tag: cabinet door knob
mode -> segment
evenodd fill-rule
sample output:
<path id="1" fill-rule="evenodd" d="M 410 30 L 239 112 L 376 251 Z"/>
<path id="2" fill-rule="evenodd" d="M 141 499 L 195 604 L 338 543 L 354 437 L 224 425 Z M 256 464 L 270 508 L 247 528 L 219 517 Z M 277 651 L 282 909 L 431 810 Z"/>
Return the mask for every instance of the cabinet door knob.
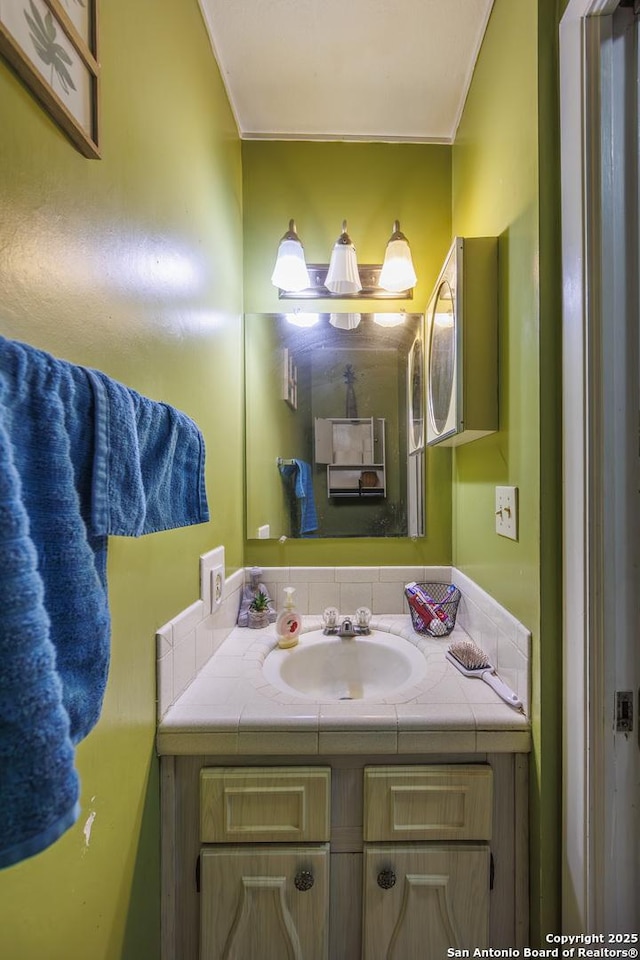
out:
<path id="1" fill-rule="evenodd" d="M 297 890 L 304 892 L 312 888 L 314 884 L 314 877 L 311 871 L 307 870 L 301 870 L 296 875 L 294 879 L 294 884 Z"/>
<path id="2" fill-rule="evenodd" d="M 392 869 L 382 869 L 377 877 L 377 884 L 383 889 L 390 889 L 396 884 L 396 875 Z"/>

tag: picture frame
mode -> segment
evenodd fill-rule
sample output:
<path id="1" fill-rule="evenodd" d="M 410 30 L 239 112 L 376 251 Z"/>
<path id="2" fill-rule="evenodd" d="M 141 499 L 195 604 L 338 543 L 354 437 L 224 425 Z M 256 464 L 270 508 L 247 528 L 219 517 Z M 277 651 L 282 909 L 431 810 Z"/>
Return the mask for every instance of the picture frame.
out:
<path id="1" fill-rule="evenodd" d="M 98 59 L 98 0 L 0 0 L 0 53 L 54 121 L 84 157 L 100 159 L 99 120 L 99 95 L 100 67 Z"/>
<path id="2" fill-rule="evenodd" d="M 282 398 L 293 410 L 297 410 L 297 367 L 294 361 L 293 355 L 288 348 L 283 348 L 283 370 L 282 393 Z"/>

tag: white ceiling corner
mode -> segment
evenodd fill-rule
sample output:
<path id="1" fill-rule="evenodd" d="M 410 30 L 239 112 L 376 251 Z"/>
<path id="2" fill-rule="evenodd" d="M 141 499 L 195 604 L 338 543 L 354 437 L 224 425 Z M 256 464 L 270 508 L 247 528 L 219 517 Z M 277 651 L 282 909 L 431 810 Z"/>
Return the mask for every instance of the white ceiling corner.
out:
<path id="1" fill-rule="evenodd" d="M 293 139 L 422 142 L 453 142 L 494 0 L 295 0 L 199 0 L 240 134 L 243 139 Z"/>

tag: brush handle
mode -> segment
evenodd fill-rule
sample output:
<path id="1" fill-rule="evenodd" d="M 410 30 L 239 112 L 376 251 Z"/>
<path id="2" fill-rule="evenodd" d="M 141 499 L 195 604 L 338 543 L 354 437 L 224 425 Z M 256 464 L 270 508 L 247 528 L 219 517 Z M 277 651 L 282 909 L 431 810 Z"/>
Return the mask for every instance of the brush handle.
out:
<path id="1" fill-rule="evenodd" d="M 500 697 L 511 706 L 517 709 L 522 709 L 522 702 L 514 691 L 505 683 L 499 678 L 493 670 L 485 670 L 482 674 L 482 679 L 493 688 Z"/>

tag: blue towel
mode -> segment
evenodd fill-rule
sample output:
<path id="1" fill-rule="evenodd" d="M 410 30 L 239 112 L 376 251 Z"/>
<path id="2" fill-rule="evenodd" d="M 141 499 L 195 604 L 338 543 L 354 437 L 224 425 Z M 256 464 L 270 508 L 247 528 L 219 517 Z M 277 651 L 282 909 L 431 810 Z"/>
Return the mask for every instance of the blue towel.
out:
<path id="1" fill-rule="evenodd" d="M 295 494 L 300 506 L 300 535 L 304 537 L 318 530 L 318 523 L 313 488 L 312 468 L 307 462 L 295 458 L 292 464 L 284 464 L 280 465 L 281 474 L 286 477 L 293 476 Z"/>
<path id="2" fill-rule="evenodd" d="M 59 762 L 55 750 L 70 749 L 87 735 L 99 718 L 108 672 L 110 628 L 106 575 L 107 535 L 134 536 L 208 520 L 204 478 L 204 444 L 198 428 L 188 417 L 167 405 L 151 401 L 102 374 L 58 360 L 40 350 L 0 338 L 0 419 L 13 466 L 6 480 L 10 493 L 9 506 L 0 511 L 0 540 L 10 540 L 19 508 L 29 521 L 23 535 L 31 545 L 38 567 L 9 576 L 1 565 L 2 596 L 9 599 L 0 606 L 0 636 L 14 637 L 10 655 L 0 656 L 0 756 L 9 758 L 29 736 L 49 745 L 50 776 L 42 780 L 21 776 L 19 765 L 3 762 L 0 790 L 0 866 L 7 866 L 46 847 L 77 818 L 77 778 L 72 766 Z M 22 640 L 21 621 L 11 617 L 11 603 L 34 577 L 40 582 L 42 617 L 38 629 L 42 635 L 38 651 Z M 12 672 L 19 660 L 21 672 L 35 671 L 29 711 L 16 724 L 13 711 L 19 695 L 12 683 Z M 23 807 L 47 811 L 58 794 L 74 799 L 63 815 L 51 815 L 48 826 L 32 827 L 33 820 L 22 820 L 16 811 Z M 66 726 L 64 733 L 39 707 L 52 699 L 47 686 L 58 690 Z M 46 670 L 41 649 L 50 650 Z M 23 633 L 29 636 L 26 614 Z"/>
<path id="3" fill-rule="evenodd" d="M 69 734 L 69 719 L 62 702 L 62 686 L 55 670 L 55 652 L 49 638 L 49 621 L 44 605 L 43 584 L 37 569 L 38 558 L 29 534 L 29 522 L 22 501 L 20 480 L 14 464 L 9 439 L 0 419 L 0 796 L 2 805 L 0 819 L 0 867 L 7 866 L 38 852 L 51 844 L 75 822 L 79 813 L 77 776 L 74 769 L 74 753 Z"/>

